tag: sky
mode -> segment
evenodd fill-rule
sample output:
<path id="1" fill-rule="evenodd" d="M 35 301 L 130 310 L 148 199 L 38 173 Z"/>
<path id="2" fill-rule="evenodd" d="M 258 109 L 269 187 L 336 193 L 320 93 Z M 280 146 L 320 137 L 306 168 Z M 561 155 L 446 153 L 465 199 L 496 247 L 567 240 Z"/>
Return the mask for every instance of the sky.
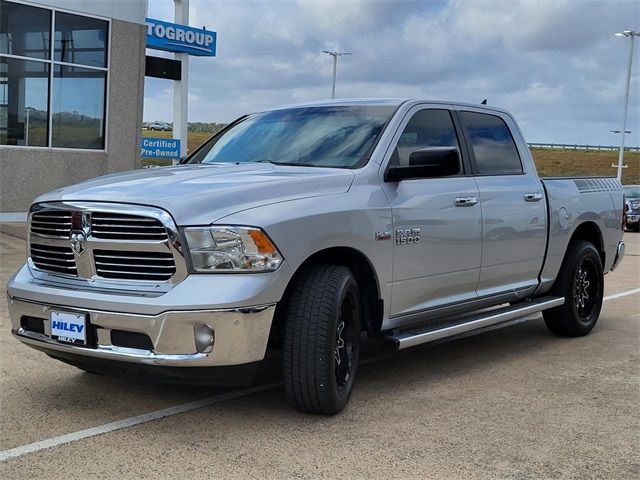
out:
<path id="1" fill-rule="evenodd" d="M 190 57 L 189 84 L 189 122 L 228 122 L 243 114 L 278 106 L 331 98 L 332 59 L 321 50 L 349 51 L 354 54 L 339 59 L 336 92 L 337 98 L 398 97 L 479 103 L 486 97 L 488 104 L 508 109 L 515 115 L 528 142 L 618 145 L 621 137 L 609 130 L 621 129 L 630 41 L 612 34 L 626 29 L 640 31 L 640 2 L 636 0 L 437 0 L 356 1 L 344 0 L 303 1 L 190 0 L 190 25 L 217 31 L 217 57 L 209 58 Z M 171 80 L 145 79 L 144 121 L 172 121 L 173 87 Z M 640 145 L 640 37 L 634 52 L 629 109 L 627 145 Z M 149 17 L 173 22 L 173 0 L 149 0 Z M 147 54 L 163 56 L 159 51 L 147 50 Z"/>

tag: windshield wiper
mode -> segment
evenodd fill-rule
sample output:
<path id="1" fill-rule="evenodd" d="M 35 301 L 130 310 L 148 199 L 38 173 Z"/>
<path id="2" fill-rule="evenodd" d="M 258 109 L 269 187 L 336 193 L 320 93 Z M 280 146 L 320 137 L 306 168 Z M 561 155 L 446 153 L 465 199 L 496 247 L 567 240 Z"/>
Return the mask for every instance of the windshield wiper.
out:
<path id="1" fill-rule="evenodd" d="M 257 160 L 250 162 L 253 163 L 269 163 L 274 165 L 287 166 L 311 166 L 306 164 L 287 162 L 277 162 L 267 158 L 263 159 Z"/>

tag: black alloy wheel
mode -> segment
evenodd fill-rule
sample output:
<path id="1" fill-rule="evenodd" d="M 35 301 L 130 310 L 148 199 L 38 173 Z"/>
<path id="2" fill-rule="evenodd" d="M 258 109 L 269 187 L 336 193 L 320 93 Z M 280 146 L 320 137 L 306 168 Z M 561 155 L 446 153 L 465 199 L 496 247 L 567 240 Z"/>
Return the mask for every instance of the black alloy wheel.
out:
<path id="1" fill-rule="evenodd" d="M 599 252 L 592 243 L 584 241 L 573 241 L 569 245 L 559 272 L 550 293 L 565 298 L 565 303 L 560 306 L 544 311 L 543 316 L 547 327 L 555 334 L 565 336 L 580 336 L 587 335 L 593 328 L 598 320 L 603 302 L 604 280 L 602 262 Z"/>

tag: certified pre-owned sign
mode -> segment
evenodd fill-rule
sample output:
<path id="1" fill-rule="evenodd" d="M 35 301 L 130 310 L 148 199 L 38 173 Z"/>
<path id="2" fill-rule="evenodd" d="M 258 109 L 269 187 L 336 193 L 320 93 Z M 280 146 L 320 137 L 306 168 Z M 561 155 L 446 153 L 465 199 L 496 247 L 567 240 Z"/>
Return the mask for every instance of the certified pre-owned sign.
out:
<path id="1" fill-rule="evenodd" d="M 144 158 L 165 158 L 176 159 L 180 157 L 180 139 L 174 139 L 150 137 L 143 137 L 141 143 L 141 156 Z"/>
<path id="2" fill-rule="evenodd" d="M 197 56 L 216 56 L 216 32 L 186 26 L 149 18 L 146 18 L 147 34 L 147 48 L 163 50 L 173 52 L 182 52 Z"/>

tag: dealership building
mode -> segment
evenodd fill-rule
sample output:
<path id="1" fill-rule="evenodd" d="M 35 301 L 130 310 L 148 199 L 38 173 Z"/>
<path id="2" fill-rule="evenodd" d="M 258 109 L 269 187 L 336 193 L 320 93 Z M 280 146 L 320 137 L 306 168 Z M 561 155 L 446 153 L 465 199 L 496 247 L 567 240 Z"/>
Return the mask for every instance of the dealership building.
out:
<path id="1" fill-rule="evenodd" d="M 29 205 L 35 197 L 49 190 L 103 174 L 141 167 L 140 151 L 144 93 L 147 0 L 101 0 L 97 1 L 69 0 L 0 0 L 0 221 L 24 221 Z"/>

